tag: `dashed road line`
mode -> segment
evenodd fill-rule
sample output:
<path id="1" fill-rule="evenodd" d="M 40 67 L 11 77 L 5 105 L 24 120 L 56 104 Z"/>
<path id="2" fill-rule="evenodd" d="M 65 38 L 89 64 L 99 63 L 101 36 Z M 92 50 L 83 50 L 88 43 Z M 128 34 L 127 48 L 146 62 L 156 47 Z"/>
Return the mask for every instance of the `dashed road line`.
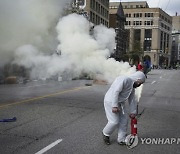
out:
<path id="1" fill-rule="evenodd" d="M 36 153 L 34 154 L 42 154 L 46 152 L 61 142 L 62 142 L 62 139 L 59 139 L 54 142 L 50 144 Z"/>
<path id="2" fill-rule="evenodd" d="M 152 81 L 152 83 L 151 84 L 157 83 L 155 82 L 157 81 Z"/>

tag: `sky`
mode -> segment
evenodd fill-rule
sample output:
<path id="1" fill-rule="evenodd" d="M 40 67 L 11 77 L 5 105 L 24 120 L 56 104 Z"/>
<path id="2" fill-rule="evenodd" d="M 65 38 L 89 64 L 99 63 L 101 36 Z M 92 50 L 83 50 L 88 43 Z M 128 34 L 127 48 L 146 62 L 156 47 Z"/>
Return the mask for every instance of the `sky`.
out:
<path id="1" fill-rule="evenodd" d="M 160 8 L 169 14 L 169 15 L 174 16 L 175 16 L 176 12 L 177 12 L 179 16 L 180 14 L 180 0 L 147 0 L 147 2 L 150 8 L 151 7 L 158 7 Z M 119 1 L 124 2 L 139 1 L 144 1 L 142 0 L 110 0 L 110 2 L 121 2 Z"/>

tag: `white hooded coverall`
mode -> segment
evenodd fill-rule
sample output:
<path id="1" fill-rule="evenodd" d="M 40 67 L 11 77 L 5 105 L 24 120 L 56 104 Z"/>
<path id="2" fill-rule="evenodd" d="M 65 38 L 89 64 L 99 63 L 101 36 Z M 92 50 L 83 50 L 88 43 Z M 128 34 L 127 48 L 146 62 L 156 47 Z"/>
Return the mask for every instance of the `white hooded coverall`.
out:
<path id="1" fill-rule="evenodd" d="M 145 80 L 145 76 L 143 72 L 137 71 L 137 72 L 129 76 L 121 76 L 117 77 L 105 95 L 104 100 L 104 105 L 106 116 L 108 120 L 108 122 L 103 130 L 103 134 L 109 137 L 118 126 L 118 137 L 117 141 L 119 142 L 123 141 L 124 143 L 125 139 L 127 130 L 128 120 L 129 115 L 128 113 L 128 109 L 126 106 L 125 102 L 129 101 L 129 111 L 132 115 L 132 113 L 136 114 L 137 110 L 137 103 L 135 100 L 135 90 L 133 87 L 134 82 L 138 80 L 139 78 L 143 83 Z M 120 112 L 116 113 L 113 113 L 112 110 L 113 107 L 118 107 L 120 108 Z"/>

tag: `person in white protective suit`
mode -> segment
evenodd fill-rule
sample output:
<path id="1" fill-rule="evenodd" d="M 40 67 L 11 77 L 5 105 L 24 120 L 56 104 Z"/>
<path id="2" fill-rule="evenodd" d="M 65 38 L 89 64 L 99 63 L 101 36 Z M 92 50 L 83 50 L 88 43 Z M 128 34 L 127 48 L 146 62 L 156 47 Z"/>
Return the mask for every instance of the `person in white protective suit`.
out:
<path id="1" fill-rule="evenodd" d="M 116 78 L 105 95 L 104 100 L 104 106 L 106 115 L 108 122 L 103 130 L 102 135 L 103 133 L 103 138 L 104 142 L 108 145 L 110 144 L 110 136 L 117 127 L 118 127 L 118 135 L 117 142 L 121 145 L 125 145 L 125 141 L 127 129 L 128 121 L 128 117 L 133 118 L 136 116 L 137 108 L 137 103 L 135 100 L 135 88 L 138 87 L 145 82 L 145 78 L 146 78 L 143 72 L 139 71 L 135 72 L 135 73 L 128 76 L 120 76 Z M 129 108 L 127 106 L 127 100 L 129 103 Z M 129 113 L 128 110 L 128 108 L 129 109 Z"/>

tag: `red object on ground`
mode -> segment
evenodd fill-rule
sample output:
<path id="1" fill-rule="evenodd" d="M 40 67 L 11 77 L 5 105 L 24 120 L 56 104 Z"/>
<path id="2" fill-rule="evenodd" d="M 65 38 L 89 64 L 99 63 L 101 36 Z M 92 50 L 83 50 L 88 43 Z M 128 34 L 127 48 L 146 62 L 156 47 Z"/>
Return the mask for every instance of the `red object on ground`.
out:
<path id="1" fill-rule="evenodd" d="M 135 118 L 131 118 L 131 134 L 135 136 L 136 134 L 137 136 L 137 119 Z"/>

